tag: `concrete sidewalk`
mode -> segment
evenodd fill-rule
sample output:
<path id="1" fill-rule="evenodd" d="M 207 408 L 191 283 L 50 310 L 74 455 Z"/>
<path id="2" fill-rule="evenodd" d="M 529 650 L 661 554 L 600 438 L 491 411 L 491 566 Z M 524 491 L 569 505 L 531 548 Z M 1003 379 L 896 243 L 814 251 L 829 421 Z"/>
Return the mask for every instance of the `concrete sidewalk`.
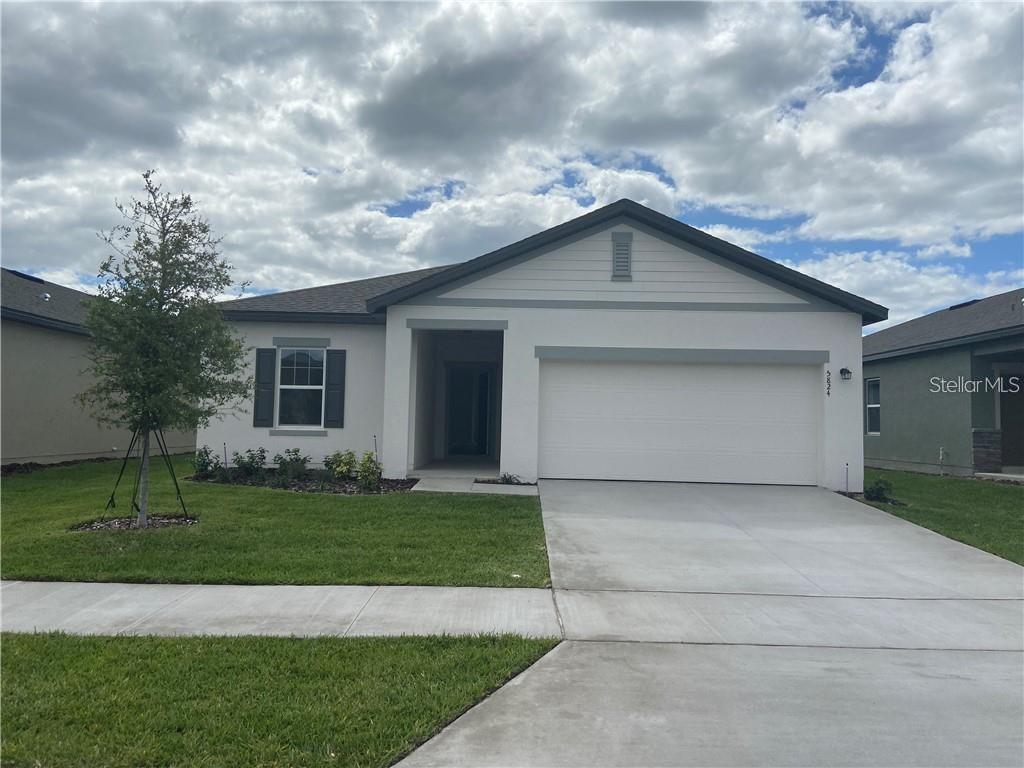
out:
<path id="1" fill-rule="evenodd" d="M 79 634 L 130 635 L 248 635 L 311 636 L 456 635 L 513 633 L 534 637 L 561 637 L 561 632 L 550 589 L 398 586 L 267 586 L 142 584 L 14 581 L 0 583 L 0 626 L 5 632 L 60 631 Z"/>
<path id="2" fill-rule="evenodd" d="M 534 496 L 539 496 L 537 485 L 525 485 L 479 482 L 472 477 L 424 477 L 411 490 L 416 491 L 455 493 L 471 493 L 501 495 Z"/>

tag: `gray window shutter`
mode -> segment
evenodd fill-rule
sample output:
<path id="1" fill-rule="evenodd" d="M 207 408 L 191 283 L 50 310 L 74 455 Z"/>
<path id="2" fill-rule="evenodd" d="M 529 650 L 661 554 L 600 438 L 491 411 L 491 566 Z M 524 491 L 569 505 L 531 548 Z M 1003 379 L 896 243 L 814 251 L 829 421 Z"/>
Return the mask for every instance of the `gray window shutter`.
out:
<path id="1" fill-rule="evenodd" d="M 613 249 L 612 256 L 612 275 L 613 279 L 631 279 L 631 256 L 632 232 L 612 232 Z"/>
<path id="2" fill-rule="evenodd" d="M 261 348 L 256 350 L 255 393 L 253 411 L 253 427 L 274 427 L 274 407 L 276 375 L 277 352 L 276 348 Z"/>
<path id="3" fill-rule="evenodd" d="M 327 350 L 326 356 L 325 401 L 324 428 L 342 428 L 344 424 L 344 412 L 346 365 L 346 350 Z"/>

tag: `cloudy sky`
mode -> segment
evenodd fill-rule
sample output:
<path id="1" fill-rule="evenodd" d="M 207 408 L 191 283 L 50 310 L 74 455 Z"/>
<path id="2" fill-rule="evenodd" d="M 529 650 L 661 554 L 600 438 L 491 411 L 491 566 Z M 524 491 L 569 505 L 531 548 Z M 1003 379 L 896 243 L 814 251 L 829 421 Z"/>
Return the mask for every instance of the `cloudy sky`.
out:
<path id="1" fill-rule="evenodd" d="M 1024 284 L 1023 25 L 1021 3 L 853 5 L 616 3 L 503 5 L 433 4 L 3 4 L 2 9 L 2 262 L 66 284 L 87 287 L 104 252 L 94 233 L 118 222 L 112 203 L 139 190 L 141 169 L 157 168 L 167 188 L 192 192 L 218 232 L 238 277 L 260 292 L 328 283 L 467 259 L 625 196 L 890 307 L 893 320 Z"/>

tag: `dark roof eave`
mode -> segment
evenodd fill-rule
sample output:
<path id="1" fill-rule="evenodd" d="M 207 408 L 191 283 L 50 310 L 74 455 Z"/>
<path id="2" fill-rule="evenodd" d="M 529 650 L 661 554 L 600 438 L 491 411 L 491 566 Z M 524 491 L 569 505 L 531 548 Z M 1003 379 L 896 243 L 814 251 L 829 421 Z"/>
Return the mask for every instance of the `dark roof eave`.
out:
<path id="1" fill-rule="evenodd" d="M 589 228 L 598 226 L 612 219 L 625 215 L 664 233 L 721 256 L 739 265 L 797 288 L 861 315 L 863 326 L 888 319 L 888 308 L 846 292 L 694 228 L 629 200 L 621 200 L 602 208 L 461 264 L 412 284 L 389 291 L 367 300 L 368 311 L 379 312 L 393 304 L 496 265 L 508 259 L 551 244 Z"/>
<path id="2" fill-rule="evenodd" d="M 66 332 L 84 336 L 92 336 L 91 332 L 82 325 L 30 313 L 8 307 L 1 307 L 0 312 L 0 318 L 10 320 L 48 329 Z"/>
<path id="3" fill-rule="evenodd" d="M 227 320 L 239 322 L 278 322 L 301 323 L 347 324 L 379 325 L 385 323 L 385 315 L 381 313 L 347 313 L 325 312 L 283 311 L 255 310 L 221 310 L 222 317 Z"/>
<path id="4" fill-rule="evenodd" d="M 1024 328 L 1016 326 L 938 341 L 870 354 L 865 354 L 862 362 L 867 363 L 949 348 L 977 343 L 1020 335 L 1024 338 Z"/>

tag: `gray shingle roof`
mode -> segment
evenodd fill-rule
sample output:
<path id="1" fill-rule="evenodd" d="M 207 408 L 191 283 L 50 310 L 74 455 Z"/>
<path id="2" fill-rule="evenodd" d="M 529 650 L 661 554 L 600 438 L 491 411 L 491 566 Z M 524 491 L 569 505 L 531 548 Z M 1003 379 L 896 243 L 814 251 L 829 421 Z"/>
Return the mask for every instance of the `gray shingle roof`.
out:
<path id="1" fill-rule="evenodd" d="M 366 305 L 367 299 L 410 284 L 448 269 L 450 265 L 366 279 L 226 301 L 218 304 L 229 319 L 257 318 L 266 314 L 268 320 L 274 316 L 266 313 L 301 313 L 313 316 L 334 315 L 339 317 L 354 316 L 371 317 Z"/>
<path id="2" fill-rule="evenodd" d="M 706 249 L 740 266 L 792 286 L 837 305 L 861 314 L 864 324 L 885 320 L 888 312 L 886 308 L 817 280 L 670 218 L 628 199 L 623 199 L 525 239 L 463 263 L 370 279 L 229 301 L 220 305 L 227 318 L 237 320 L 284 320 L 298 322 L 380 322 L 387 306 L 521 255 L 592 227 L 629 217 L 682 240 Z"/>
<path id="3" fill-rule="evenodd" d="M 93 298 L 88 294 L 9 269 L 3 267 L 0 271 L 0 302 L 3 317 L 53 328 L 83 332 L 86 312 L 85 303 Z"/>
<path id="4" fill-rule="evenodd" d="M 966 344 L 980 335 L 997 332 L 1019 330 L 1024 334 L 1024 288 L 1019 288 L 1008 292 L 941 310 L 902 323 L 866 336 L 863 341 L 863 354 L 865 358 L 883 354 L 890 355 L 904 351 L 908 354 L 922 347 L 960 340 Z"/>

